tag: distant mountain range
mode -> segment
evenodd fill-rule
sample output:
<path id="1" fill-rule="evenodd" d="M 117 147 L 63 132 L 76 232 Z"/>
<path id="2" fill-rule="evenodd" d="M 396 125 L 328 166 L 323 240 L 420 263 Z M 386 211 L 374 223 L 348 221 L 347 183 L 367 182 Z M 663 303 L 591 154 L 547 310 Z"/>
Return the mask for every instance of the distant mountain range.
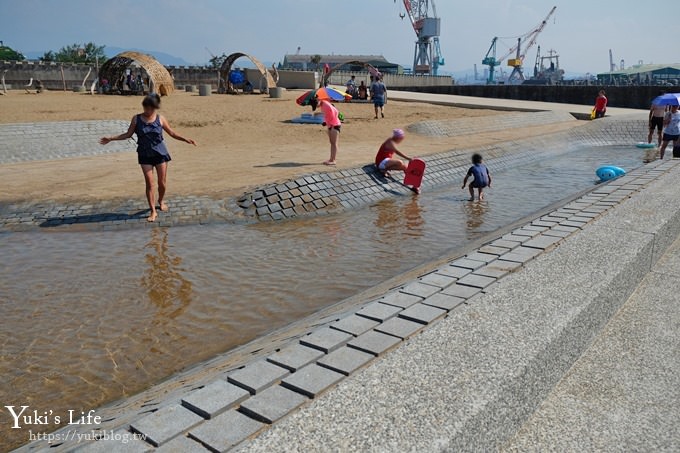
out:
<path id="1" fill-rule="evenodd" d="M 161 64 L 169 66 L 188 66 L 192 64 L 179 57 L 159 51 L 152 51 L 134 48 L 128 48 L 112 47 L 106 46 L 105 51 L 108 58 L 112 57 L 124 51 L 135 51 L 151 55 L 158 60 Z M 23 53 L 25 57 L 30 60 L 36 60 L 41 58 L 46 51 L 31 51 Z"/>
<path id="2" fill-rule="evenodd" d="M 128 48 L 110 47 L 106 46 L 105 52 L 108 57 L 112 57 L 124 51 L 133 51 L 147 54 L 152 56 L 162 64 L 168 66 L 188 66 L 192 64 L 183 59 L 160 51 L 152 51 L 135 48 Z"/>

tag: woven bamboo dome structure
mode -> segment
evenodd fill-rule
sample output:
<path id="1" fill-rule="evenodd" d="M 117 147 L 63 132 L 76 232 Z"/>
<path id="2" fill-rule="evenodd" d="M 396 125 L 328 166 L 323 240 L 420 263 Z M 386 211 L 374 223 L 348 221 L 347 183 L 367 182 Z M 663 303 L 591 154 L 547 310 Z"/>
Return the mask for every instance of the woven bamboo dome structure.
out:
<path id="1" fill-rule="evenodd" d="M 106 61 L 100 69 L 99 74 L 100 79 L 107 79 L 112 82 L 120 79 L 133 62 L 137 62 L 146 72 L 150 80 L 153 91 L 158 93 L 163 96 L 171 94 L 174 90 L 174 82 L 169 71 L 152 56 L 137 52 L 127 51 L 119 54 Z"/>
<path id="2" fill-rule="evenodd" d="M 323 76 L 320 85 L 322 88 L 329 81 L 331 74 L 342 67 L 351 65 L 360 66 L 364 67 L 372 76 L 381 76 L 381 73 L 373 66 L 367 62 L 357 60 L 353 60 L 338 64 L 333 67 L 327 72 Z"/>
<path id="3" fill-rule="evenodd" d="M 220 76 L 224 81 L 228 81 L 229 73 L 234 62 L 241 57 L 247 57 L 256 67 L 263 77 L 259 84 L 259 88 L 262 93 L 267 93 L 269 88 L 273 88 L 276 87 L 276 83 L 272 75 L 260 61 L 251 55 L 239 52 L 235 52 L 227 57 L 221 67 L 220 72 Z"/>

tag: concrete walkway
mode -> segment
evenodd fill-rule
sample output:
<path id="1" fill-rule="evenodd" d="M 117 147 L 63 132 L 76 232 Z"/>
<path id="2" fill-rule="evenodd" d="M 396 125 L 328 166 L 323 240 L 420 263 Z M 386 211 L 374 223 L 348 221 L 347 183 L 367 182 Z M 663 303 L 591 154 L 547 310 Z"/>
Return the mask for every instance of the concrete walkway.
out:
<path id="1" fill-rule="evenodd" d="M 513 439 L 505 446 L 504 451 L 549 451 L 557 448 L 566 451 L 680 451 L 680 302 L 680 238 L 661 258 L 639 286 L 636 291 Z"/>
<path id="2" fill-rule="evenodd" d="M 392 90 L 389 93 L 389 99 L 401 101 L 424 102 L 435 104 L 467 108 L 478 108 L 498 110 L 521 111 L 561 111 L 577 115 L 589 115 L 592 107 L 586 105 L 530 101 L 506 99 L 487 98 L 467 96 L 435 94 Z M 647 110 L 611 107 L 607 109 L 607 116 L 617 116 L 633 114 L 646 114 Z"/>

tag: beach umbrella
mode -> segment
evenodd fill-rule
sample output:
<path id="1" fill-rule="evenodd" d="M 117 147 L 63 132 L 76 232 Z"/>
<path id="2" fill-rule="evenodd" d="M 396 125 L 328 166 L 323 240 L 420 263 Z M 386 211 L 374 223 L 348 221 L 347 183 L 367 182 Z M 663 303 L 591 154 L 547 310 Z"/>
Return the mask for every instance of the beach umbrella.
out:
<path id="1" fill-rule="evenodd" d="M 345 92 L 329 87 L 324 87 L 314 90 L 307 91 L 296 100 L 296 104 L 303 106 L 309 105 L 314 98 L 321 100 L 340 101 L 350 100 L 352 96 Z"/>
<path id="2" fill-rule="evenodd" d="M 676 105 L 676 106 L 680 105 L 680 93 L 666 93 L 655 98 L 652 102 L 652 104 L 661 106 L 666 105 Z"/>

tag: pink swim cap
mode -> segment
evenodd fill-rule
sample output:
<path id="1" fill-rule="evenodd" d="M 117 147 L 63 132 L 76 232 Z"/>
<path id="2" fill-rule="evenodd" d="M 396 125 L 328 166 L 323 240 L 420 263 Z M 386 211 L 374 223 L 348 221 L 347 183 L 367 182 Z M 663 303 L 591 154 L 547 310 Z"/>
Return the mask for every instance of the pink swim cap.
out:
<path id="1" fill-rule="evenodd" d="M 405 132 L 401 129 L 394 129 L 393 132 L 393 138 L 404 138 L 405 136 Z"/>

